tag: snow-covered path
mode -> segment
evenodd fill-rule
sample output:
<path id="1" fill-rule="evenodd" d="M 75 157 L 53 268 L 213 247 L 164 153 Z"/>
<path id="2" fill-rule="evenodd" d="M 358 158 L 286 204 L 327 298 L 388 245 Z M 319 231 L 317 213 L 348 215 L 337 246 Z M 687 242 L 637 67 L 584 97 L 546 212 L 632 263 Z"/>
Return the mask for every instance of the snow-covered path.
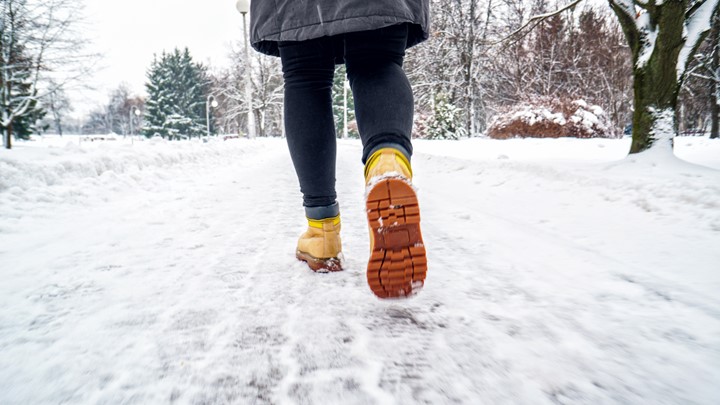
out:
<path id="1" fill-rule="evenodd" d="M 675 173 L 609 164 L 555 163 L 467 158 L 461 149 L 472 145 L 450 145 L 450 151 L 420 142 L 414 162 L 429 263 L 427 286 L 415 299 L 379 302 L 366 286 L 367 230 L 362 208 L 363 182 L 357 142 L 340 143 L 337 179 L 342 213 L 346 272 L 315 275 L 294 259 L 294 245 L 305 224 L 296 181 L 283 140 L 264 140 L 242 144 L 233 155 L 211 156 L 131 173 L 106 172 L 97 179 L 71 179 L 36 190 L 16 188 L 0 189 L 2 205 L 14 207 L 0 218 L 0 404 L 86 403 L 91 404 L 258 404 L 631 403 L 714 404 L 720 396 L 720 172 L 690 168 Z"/>

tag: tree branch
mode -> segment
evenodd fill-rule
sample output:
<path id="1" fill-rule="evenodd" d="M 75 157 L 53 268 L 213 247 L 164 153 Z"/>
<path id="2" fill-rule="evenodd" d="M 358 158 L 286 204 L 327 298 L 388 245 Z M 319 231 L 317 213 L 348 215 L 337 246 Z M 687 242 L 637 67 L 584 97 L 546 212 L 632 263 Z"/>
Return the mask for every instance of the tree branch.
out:
<path id="1" fill-rule="evenodd" d="M 617 14 L 618 12 L 623 13 L 624 16 L 634 21 L 636 17 L 635 7 L 633 1 L 629 1 L 629 2 L 621 0 L 620 1 L 616 0 L 608 0 L 611 7 Z"/>
<path id="2" fill-rule="evenodd" d="M 626 38 L 634 57 L 637 57 L 637 53 L 639 52 L 640 34 L 635 18 L 634 6 L 625 1 L 609 0 L 609 4 L 617 16 Z"/>
<path id="3" fill-rule="evenodd" d="M 702 0 L 695 2 L 688 10 L 685 15 L 686 19 L 687 20 L 691 19 L 697 11 L 706 1 L 707 0 Z"/>
<path id="4" fill-rule="evenodd" d="M 524 30 L 529 26 L 533 23 L 533 25 L 530 31 L 542 22 L 547 19 L 557 15 L 569 9 L 573 8 L 584 0 L 574 0 L 573 2 L 564 7 L 552 12 L 538 15 L 532 17 L 524 24 L 519 28 L 510 34 L 503 38 L 498 41 L 486 44 L 490 46 L 494 46 L 504 42 L 518 34 Z"/>

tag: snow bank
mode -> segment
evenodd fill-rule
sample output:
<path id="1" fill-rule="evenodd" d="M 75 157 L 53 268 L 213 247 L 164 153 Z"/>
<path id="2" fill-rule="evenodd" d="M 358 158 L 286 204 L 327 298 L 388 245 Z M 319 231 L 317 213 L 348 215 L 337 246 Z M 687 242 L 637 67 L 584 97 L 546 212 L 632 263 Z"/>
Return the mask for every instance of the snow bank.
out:
<path id="1" fill-rule="evenodd" d="M 710 139 L 707 137 L 674 137 L 674 152 L 677 157 L 686 161 L 712 168 L 720 171 L 720 139 Z"/>
<path id="2" fill-rule="evenodd" d="M 128 140 L 120 144 L 105 142 L 78 142 L 79 138 L 65 137 L 67 141 L 61 147 L 55 139 L 17 144 L 13 150 L 0 150 L 0 192 L 16 188 L 27 190 L 34 188 L 57 185 L 70 181 L 89 178 L 99 178 L 113 174 L 138 173 L 157 168 L 165 168 L 181 163 L 187 163 L 207 159 L 227 159 L 246 152 L 246 142 L 223 142 L 214 140 L 205 144 L 197 141 L 170 142 L 162 140 L 155 140 L 130 144 Z"/>
<path id="3" fill-rule="evenodd" d="M 0 203 L 10 202 L 11 206 L 23 201 L 54 202 L 91 194 L 89 188 L 94 185 L 102 185 L 114 187 L 138 185 L 143 182 L 161 181 L 173 175 L 171 169 L 182 164 L 193 164 L 211 161 L 221 165 L 269 144 L 245 140 L 225 140 L 214 138 L 205 143 L 199 140 L 178 141 L 112 138 L 91 142 L 98 137 L 46 136 L 33 141 L 17 143 L 13 150 L 0 150 Z"/>
<path id="4" fill-rule="evenodd" d="M 613 139 L 596 138 L 592 139 L 560 138 L 553 139 L 545 138 L 519 138 L 503 140 L 498 140 L 483 138 L 472 138 L 453 142 L 441 142 L 414 140 L 413 145 L 416 152 L 434 155 L 459 157 L 465 159 L 486 160 L 560 161 L 592 162 L 596 163 L 611 162 L 622 160 L 627 156 L 631 142 L 631 138 Z"/>

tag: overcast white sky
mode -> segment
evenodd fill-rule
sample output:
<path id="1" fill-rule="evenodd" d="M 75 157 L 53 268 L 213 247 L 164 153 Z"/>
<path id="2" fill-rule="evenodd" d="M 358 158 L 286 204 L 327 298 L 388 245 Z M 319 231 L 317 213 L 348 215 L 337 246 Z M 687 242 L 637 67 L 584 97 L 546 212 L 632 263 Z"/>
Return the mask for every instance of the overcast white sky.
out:
<path id="1" fill-rule="evenodd" d="M 200 62 L 209 63 L 215 67 L 227 66 L 230 43 L 242 41 L 242 16 L 235 10 L 235 0 L 128 0 L 118 1 L 96 0 L 84 0 L 86 7 L 85 12 L 89 28 L 86 35 L 92 43 L 91 49 L 102 53 L 101 69 L 88 81 L 96 87 L 97 91 L 74 91 L 70 93 L 75 109 L 74 116 L 84 114 L 90 109 L 107 101 L 108 93 L 122 82 L 126 82 L 136 94 L 144 94 L 145 73 L 155 53 L 187 46 L 195 59 Z"/>

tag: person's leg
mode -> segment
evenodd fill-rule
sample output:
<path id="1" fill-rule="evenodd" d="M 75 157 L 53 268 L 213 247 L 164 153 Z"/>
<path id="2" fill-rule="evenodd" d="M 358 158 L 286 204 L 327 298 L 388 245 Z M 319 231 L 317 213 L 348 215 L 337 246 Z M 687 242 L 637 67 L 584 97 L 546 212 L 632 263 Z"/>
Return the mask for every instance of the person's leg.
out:
<path id="1" fill-rule="evenodd" d="M 337 215 L 337 212 L 331 212 L 318 208 L 332 206 L 336 203 L 335 179 L 336 157 L 336 142 L 335 127 L 332 112 L 332 98 L 331 93 L 335 68 L 332 49 L 332 42 L 328 37 L 313 40 L 280 42 L 279 47 L 285 84 L 284 116 L 287 141 L 292 159 L 299 181 L 308 217 L 318 219 Z"/>
<path id="2" fill-rule="evenodd" d="M 407 25 L 402 24 L 372 31 L 354 33 L 345 35 L 345 61 L 354 97 L 358 127 L 363 143 L 363 161 L 365 165 L 366 193 L 366 210 L 370 232 L 370 256 L 367 268 L 367 280 L 372 291 L 380 298 L 402 297 L 416 294 L 424 285 L 427 269 L 426 253 L 420 230 L 420 214 L 417 196 L 411 184 L 412 174 L 410 159 L 412 148 L 410 141 L 413 121 L 413 96 L 411 88 L 402 66 L 408 31 Z"/>
<path id="3" fill-rule="evenodd" d="M 294 42 L 280 42 L 279 47 L 285 83 L 285 125 L 288 145 L 301 188 L 308 224 L 307 230 L 298 241 L 296 257 L 306 262 L 313 271 L 337 271 L 342 270 L 339 207 L 336 201 L 335 180 L 336 156 L 336 141 L 331 92 L 335 67 L 332 47 L 333 41 L 329 37 L 314 40 Z"/>
<path id="4" fill-rule="evenodd" d="M 377 150 L 389 146 L 400 150 L 409 159 L 412 153 L 411 138 L 414 104 L 412 89 L 405 73 L 402 68 L 408 32 L 408 25 L 400 24 L 376 30 L 345 34 L 345 59 L 348 77 L 353 92 L 358 129 L 363 143 L 363 163 Z"/>

